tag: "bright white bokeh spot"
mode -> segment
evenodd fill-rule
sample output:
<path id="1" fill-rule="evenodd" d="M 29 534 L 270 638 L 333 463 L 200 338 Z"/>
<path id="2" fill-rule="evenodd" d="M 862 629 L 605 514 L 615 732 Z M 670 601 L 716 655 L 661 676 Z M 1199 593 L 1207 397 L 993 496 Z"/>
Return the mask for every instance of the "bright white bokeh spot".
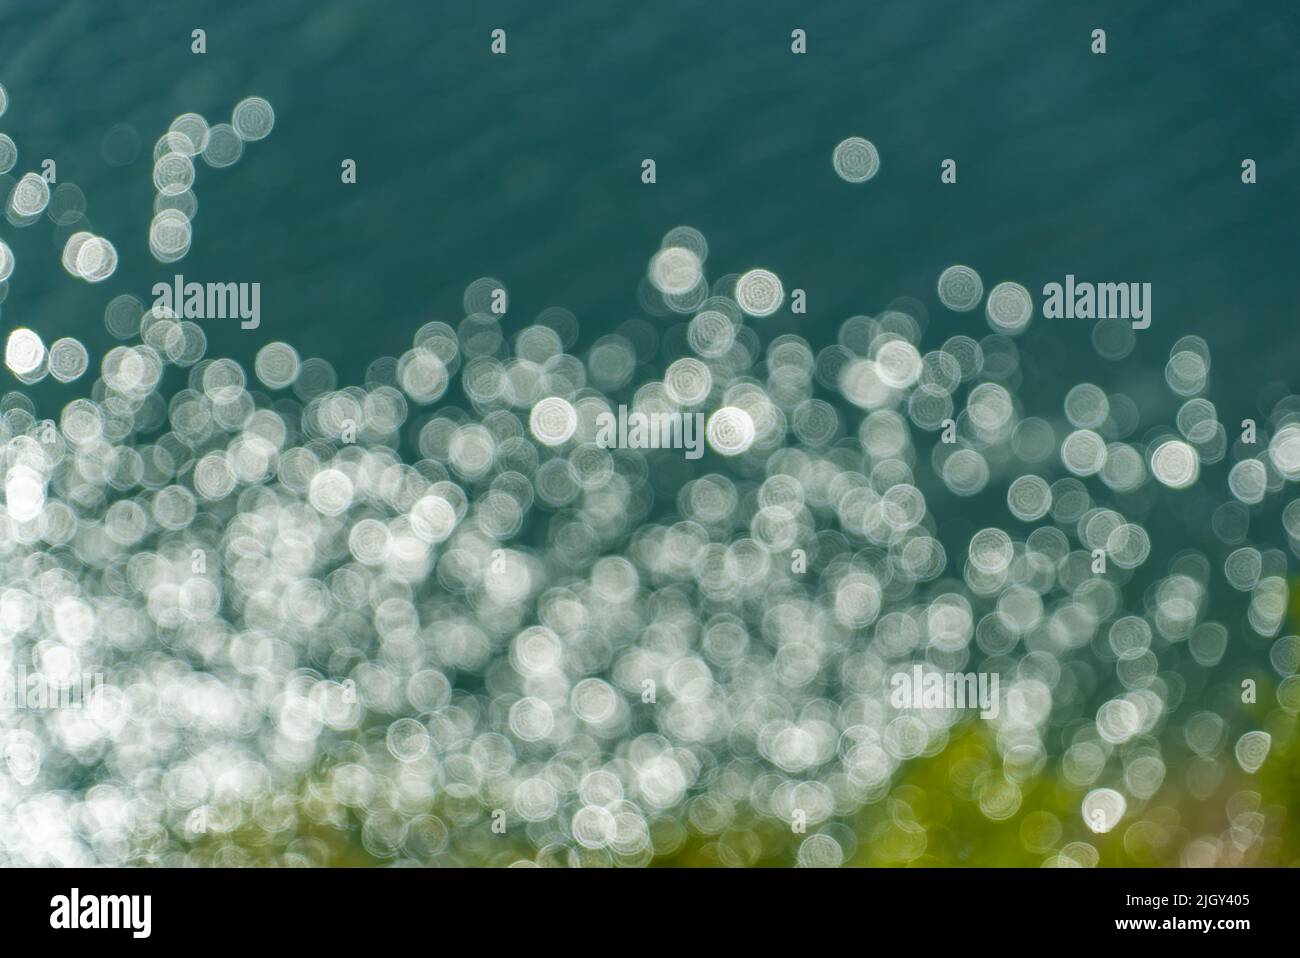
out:
<path id="1" fill-rule="evenodd" d="M 577 430 L 578 418 L 575 409 L 568 401 L 560 397 L 548 397 L 537 403 L 530 413 L 529 426 L 531 434 L 538 441 L 547 446 L 558 446 L 568 441 Z"/>
<path id="2" fill-rule="evenodd" d="M 25 376 L 35 373 L 42 365 L 46 356 L 45 346 L 39 335 L 27 328 L 17 328 L 12 331 L 7 340 L 5 354 L 5 363 L 7 368 L 16 375 Z"/>
<path id="3" fill-rule="evenodd" d="M 1151 456 L 1151 471 L 1159 482 L 1166 486 L 1176 489 L 1186 488 L 1195 482 L 1199 474 L 1199 456 L 1193 447 L 1181 440 L 1167 440 L 1155 449 Z"/>
<path id="4" fill-rule="evenodd" d="M 697 254 L 692 250 L 682 247 L 668 247 L 657 251 L 651 260 L 648 273 L 650 281 L 655 288 L 665 295 L 681 295 L 689 292 L 699 285 L 703 277 L 702 264 Z"/>
<path id="5" fill-rule="evenodd" d="M 748 315 L 760 318 L 773 314 L 780 308 L 784 300 L 784 290 L 780 279 L 771 271 L 763 269 L 754 269 L 743 274 L 736 283 L 735 300 L 742 310 Z"/>
<path id="6" fill-rule="evenodd" d="M 749 413 L 738 407 L 722 407 L 712 414 L 707 423 L 706 432 L 709 445 L 720 454 L 729 456 L 741 454 L 748 450 L 753 443 L 756 435 L 755 425 Z"/>

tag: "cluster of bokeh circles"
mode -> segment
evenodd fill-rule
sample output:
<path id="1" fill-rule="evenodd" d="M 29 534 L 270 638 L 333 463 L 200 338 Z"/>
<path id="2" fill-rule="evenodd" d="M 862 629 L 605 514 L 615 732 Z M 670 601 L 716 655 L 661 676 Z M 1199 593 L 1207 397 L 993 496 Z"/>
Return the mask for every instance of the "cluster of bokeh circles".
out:
<path id="1" fill-rule="evenodd" d="M 42 173 L 28 172 L 15 180 L 10 174 L 18 162 L 18 148 L 13 138 L 0 132 L 0 187 L 6 187 L 5 219 L 14 228 L 27 228 L 46 217 L 60 228 L 74 228 L 84 220 L 86 202 L 84 194 L 76 184 L 65 182 L 51 188 L 51 182 Z M 111 241 L 85 230 L 77 230 L 69 236 L 62 253 L 63 266 L 72 275 L 92 283 L 100 282 L 113 274 L 117 265 L 117 253 Z M 0 239 L 0 290 L 7 294 L 8 283 L 16 268 L 16 259 L 9 245 Z M 7 111 L 9 104 L 7 93 L 0 86 L 0 118 Z"/>
<path id="2" fill-rule="evenodd" d="M 189 253 L 193 231 L 192 222 L 198 212 L 198 199 L 193 189 L 196 177 L 195 161 L 200 159 L 212 169 L 233 166 L 242 157 L 245 143 L 265 139 L 273 129 L 275 116 L 271 104 L 263 98 L 254 96 L 240 101 L 233 109 L 230 122 L 211 124 L 200 114 L 191 112 L 176 117 L 154 147 L 153 182 L 156 194 L 149 234 L 149 248 L 154 258 L 163 263 L 174 263 Z"/>
<path id="3" fill-rule="evenodd" d="M 952 326 L 983 305 L 988 327 L 927 346 L 930 315 L 917 298 L 844 320 L 830 344 L 762 329 L 788 295 L 778 274 L 762 265 L 709 278 L 707 238 L 678 226 L 650 258 L 637 298 L 645 315 L 583 344 L 576 315 L 554 306 L 524 324 L 496 310 L 506 285 L 487 276 L 466 288 L 460 318 L 420 325 L 403 355 L 375 358 L 360 385 L 342 385 L 332 364 L 281 341 L 261 346 L 251 367 L 208 353 L 199 328 L 125 294 L 108 303 L 103 322 L 120 344 L 103 355 L 93 385 L 47 420 L 19 389 L 0 398 L 4 499 L 0 514 L 0 644 L 10 664 L 60 679 L 101 672 L 106 680 L 82 709 L 12 712 L 1 733 L 0 860 L 30 864 L 440 864 L 641 865 L 676 856 L 725 865 L 942 864 L 958 816 L 921 814 L 948 800 L 988 823 L 1020 822 L 1012 839 L 1043 865 L 1243 863 L 1268 858 L 1280 815 L 1255 788 L 1222 786 L 1259 772 L 1300 711 L 1300 638 L 1285 635 L 1287 553 L 1249 537 L 1252 510 L 1273 499 L 1290 552 L 1300 551 L 1300 499 L 1279 503 L 1300 473 L 1300 397 L 1277 395 L 1252 446 L 1232 441 L 1208 395 L 1210 352 L 1191 336 L 1172 350 L 1162 383 L 1181 403 L 1174 425 L 1145 422 L 1135 400 L 1086 382 L 1071 386 L 1060 409 L 1023 408 L 1021 347 L 1034 307 L 1023 285 L 985 283 L 969 265 L 942 270 L 936 292 Z M 271 129 L 269 108 L 243 102 L 227 132 L 180 116 L 155 159 L 160 210 L 186 213 L 193 155 L 221 157 Z M 919 665 L 932 672 L 987 672 L 1001 677 L 997 715 L 891 705 L 891 676 Z M 598 424 L 623 404 L 635 412 L 707 415 L 706 455 L 693 461 L 679 449 L 609 448 Z M 1159 541 L 1150 524 L 1194 487 L 1218 497 L 1211 546 Z M 1254 637 L 1262 710 L 1247 712 L 1237 693 L 1242 670 L 1219 672 L 1231 639 L 1247 627 Z M 855 138 L 835 148 L 833 166 L 850 183 L 870 181 L 881 162 L 871 143 Z M 5 364 L 20 380 L 45 364 L 41 340 L 11 334 Z M 1211 595 L 1222 584 L 1247 597 L 1242 625 L 1209 617 Z M 908 775 L 941 755 L 956 755 L 928 796 Z M 1226 489 L 1205 490 L 1202 467 L 1233 460 Z M 1099 355 L 1128 355 L 1111 329 L 1093 337 Z M 185 387 L 164 393 L 167 371 L 181 371 Z"/>
<path id="4" fill-rule="evenodd" d="M 86 196 L 75 183 L 63 182 L 51 188 L 54 181 L 53 168 L 47 166 L 43 173 L 27 172 L 15 180 L 10 174 L 18 162 L 18 148 L 13 138 L 0 132 L 0 185 L 7 187 L 5 218 L 10 225 L 19 228 L 30 227 L 45 217 L 65 232 L 71 230 L 62 250 L 62 264 L 69 274 L 91 283 L 99 283 L 114 274 L 118 263 L 117 250 L 109 240 L 79 227 L 86 224 Z M 0 240 L 0 286 L 7 284 L 15 269 L 15 258 L 9 246 Z M 8 110 L 8 95 L 0 87 L 0 118 Z"/>
<path id="5" fill-rule="evenodd" d="M 242 155 L 245 143 L 265 139 L 275 126 L 272 104 L 260 97 L 248 97 L 234 106 L 230 123 L 211 124 L 197 112 L 178 115 L 154 147 L 153 182 L 157 191 L 147 244 L 153 257 L 161 263 L 174 263 L 188 254 L 198 202 L 194 192 L 195 160 L 201 157 L 211 168 L 232 166 Z M 29 227 L 45 216 L 68 236 L 62 250 L 62 265 L 68 274 L 91 283 L 103 282 L 116 272 L 119 254 L 111 241 L 90 231 L 85 193 L 74 183 L 62 182 L 52 190 L 45 176 L 31 171 L 9 184 L 6 218 L 13 227 Z M 31 328 L 15 327 L 7 333 L 4 356 L 6 368 L 27 386 L 49 377 L 64 383 L 80 378 L 89 368 L 89 352 L 80 340 L 69 335 L 47 345 Z M 170 316 L 143 316 L 139 301 L 129 295 L 116 297 L 105 316 L 109 331 L 119 339 L 143 337 L 178 362 L 195 362 L 206 350 L 206 336 L 197 324 Z M 7 180 L 19 157 L 14 139 L 0 132 L 0 184 Z M 11 247 L 0 239 L 0 303 L 6 296 L 16 263 Z M 106 139 L 106 155 L 112 157 L 111 138 L 134 132 L 119 126 Z M 10 106 L 7 92 L 0 85 L 0 118 Z"/>

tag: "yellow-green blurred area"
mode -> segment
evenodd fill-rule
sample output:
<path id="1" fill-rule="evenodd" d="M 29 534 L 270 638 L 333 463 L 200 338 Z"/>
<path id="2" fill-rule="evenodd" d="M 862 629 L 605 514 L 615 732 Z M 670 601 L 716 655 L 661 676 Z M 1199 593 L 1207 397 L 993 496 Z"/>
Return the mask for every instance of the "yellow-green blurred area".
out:
<path id="1" fill-rule="evenodd" d="M 953 725 L 940 750 L 900 765 L 890 782 L 852 814 L 811 821 L 786 821 L 723 795 L 743 794 L 758 765 L 733 757 L 704 789 L 649 823 L 648 841 L 631 853 L 575 842 L 573 831 L 531 832 L 504 800 L 496 810 L 466 787 L 444 789 L 424 805 L 385 808 L 400 787 L 380 777 L 341 777 L 338 759 L 323 760 L 316 773 L 300 781 L 296 792 L 242 807 L 212 809 L 182 856 L 168 850 L 188 836 L 157 834 L 156 855 L 145 841 L 139 864 L 330 867 L 434 866 L 441 867 L 1240 867 L 1300 865 L 1300 827 L 1295 810 L 1300 793 L 1300 760 L 1294 675 L 1278 681 L 1273 672 L 1247 664 L 1272 642 L 1246 635 L 1242 665 L 1206 669 L 1207 686 L 1154 733 L 1101 752 L 1092 773 L 1072 773 L 1063 730 L 1049 737 L 1046 761 L 1023 762 L 1012 749 L 1000 754 L 995 725 L 972 716 Z M 1083 812 L 1086 795 L 1101 785 L 1114 785 L 1127 799 L 1118 821 L 1088 823 Z M 1137 759 L 1155 755 L 1161 768 L 1159 784 L 1144 798 L 1131 775 Z M 1241 753 L 1242 736 L 1267 742 L 1263 762 Z M 1191 731 L 1200 716 L 1219 724 L 1212 745 Z M 1300 582 L 1291 580 L 1290 630 L 1300 625 Z"/>
<path id="2" fill-rule="evenodd" d="M 1103 834 L 1092 831 L 1079 812 L 1086 790 L 1048 772 L 1022 782 L 1000 761 L 981 721 L 959 725 L 943 752 L 907 765 L 887 793 L 852 816 L 799 827 L 705 796 L 687 802 L 683 810 L 652 825 L 651 838 L 657 853 L 621 857 L 609 851 L 558 844 L 537 849 L 505 815 L 505 831 L 495 828 L 492 813 L 474 801 L 442 801 L 420 814 L 388 821 L 392 854 L 374 854 L 374 813 L 350 808 L 331 794 L 325 774 L 303 782 L 298 796 L 285 796 L 261 808 L 240 810 L 239 820 L 259 823 L 222 834 L 219 823 L 193 844 L 181 864 L 206 865 L 371 867 L 396 864 L 468 867 L 544 866 L 559 867 L 645 866 L 716 867 L 852 866 L 857 867 L 1187 867 L 1288 866 L 1300 864 L 1300 829 L 1291 808 L 1300 792 L 1300 753 L 1296 741 L 1296 716 L 1267 706 L 1255 706 L 1273 740 L 1269 757 L 1257 774 L 1247 774 L 1225 757 L 1190 756 L 1169 770 L 1162 787 L 1148 802 L 1130 802 L 1122 820 Z M 1271 690 L 1260 689 L 1262 703 L 1271 699 Z"/>
<path id="3" fill-rule="evenodd" d="M 741 802 L 718 798 L 739 788 L 706 789 L 649 824 L 649 841 L 635 852 L 585 847 L 566 831 L 540 843 L 511 810 L 490 808 L 467 789 L 442 794 L 423 807 L 386 810 L 374 798 L 394 783 L 370 779 L 358 793 L 355 781 L 340 789 L 337 762 L 327 761 L 296 790 L 248 807 L 211 809 L 182 856 L 168 850 L 187 835 L 157 835 L 156 855 L 145 841 L 139 864 L 293 867 L 792 867 L 1243 867 L 1300 865 L 1300 825 L 1294 808 L 1300 795 L 1300 764 L 1294 675 L 1278 683 L 1269 672 L 1225 667 L 1211 671 L 1213 690 L 1171 717 L 1159 735 L 1116 747 L 1089 782 L 1072 781 L 1059 745 L 1041 767 L 1000 755 L 993 724 L 971 717 L 955 724 L 939 752 L 902 764 L 887 787 L 853 814 L 813 822 L 783 821 Z M 1086 794 L 1105 782 L 1123 790 L 1128 802 L 1117 822 L 1090 826 L 1083 813 Z M 1149 798 L 1137 798 L 1121 773 L 1137 756 L 1163 755 L 1163 781 Z M 1211 701 L 1225 713 L 1219 744 L 1210 749 L 1191 747 L 1190 718 L 1212 712 Z M 1252 773 L 1232 746 L 1247 732 L 1266 735 L 1267 756 Z M 1288 612 L 1293 632 L 1300 623 L 1300 583 L 1293 579 Z M 1246 645 L 1266 649 L 1269 643 L 1251 636 Z M 742 760 L 735 777 L 755 774 Z"/>

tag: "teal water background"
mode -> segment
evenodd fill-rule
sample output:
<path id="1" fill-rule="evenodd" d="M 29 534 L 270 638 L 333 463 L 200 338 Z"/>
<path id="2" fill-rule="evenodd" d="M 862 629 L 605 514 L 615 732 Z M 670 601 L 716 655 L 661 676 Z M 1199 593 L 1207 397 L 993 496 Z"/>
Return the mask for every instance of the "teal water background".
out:
<path id="1" fill-rule="evenodd" d="M 1169 344 L 1186 332 L 1205 336 L 1220 371 L 1257 381 L 1291 374 L 1297 359 L 1295 288 L 1300 11 L 1294 4 L 1205 2 L 1139 5 L 1133 11 L 1055 2 L 594 3 L 590 4 L 357 2 L 183 3 L 81 0 L 51 4 L 6 1 L 0 8 L 0 78 L 11 98 L 0 124 L 20 145 L 19 174 L 55 157 L 61 178 L 85 189 L 92 226 L 117 244 L 122 264 L 109 283 L 86 287 L 60 270 L 50 224 L 4 233 L 20 257 L 3 320 L 105 346 L 100 313 L 109 294 L 139 294 L 173 271 L 149 257 L 150 149 L 174 116 L 193 109 L 217 123 L 242 96 L 263 94 L 276 106 L 276 130 L 228 170 L 199 169 L 194 248 L 178 267 L 192 279 L 262 282 L 265 320 L 256 332 L 208 328 L 215 351 L 247 355 L 277 337 L 334 362 L 347 379 L 367 358 L 404 349 L 423 320 L 459 320 L 463 286 L 483 274 L 505 280 L 519 321 L 554 303 L 574 309 L 590 338 L 636 313 L 635 287 L 662 233 L 681 222 L 700 228 L 712 243 L 711 275 L 762 263 L 810 293 L 810 316 L 774 319 L 771 331 L 799 331 L 819 347 L 848 314 L 877 311 L 898 294 L 916 294 L 932 307 L 932 337 L 985 329 L 981 316 L 944 314 L 932 293 L 937 272 L 954 261 L 973 265 L 989 283 L 1014 278 L 1034 290 L 1063 275 L 1154 283 L 1155 319 L 1132 361 L 1163 364 Z M 1087 322 L 1039 323 L 1029 341 L 1039 364 L 1077 363 L 1090 352 Z M 846 135 L 871 137 L 883 156 L 879 178 L 856 188 L 833 176 L 829 152 Z M 135 162 L 117 169 L 101 160 L 100 140 L 115 123 L 131 123 L 142 142 Z M 1239 179 L 1241 158 L 1257 159 L 1260 183 L 1246 188 Z M 508 29 L 509 54 L 489 54 L 489 31 Z M 939 162 L 958 159 L 959 184 L 940 185 Z M 1089 53 L 1089 31 L 1107 28 L 1109 53 Z M 789 31 L 808 30 L 809 54 L 791 55 Z M 342 158 L 359 161 L 358 185 L 340 184 Z M 642 157 L 658 160 L 658 184 L 639 182 Z M 190 53 L 190 30 L 207 30 L 208 54 Z"/>

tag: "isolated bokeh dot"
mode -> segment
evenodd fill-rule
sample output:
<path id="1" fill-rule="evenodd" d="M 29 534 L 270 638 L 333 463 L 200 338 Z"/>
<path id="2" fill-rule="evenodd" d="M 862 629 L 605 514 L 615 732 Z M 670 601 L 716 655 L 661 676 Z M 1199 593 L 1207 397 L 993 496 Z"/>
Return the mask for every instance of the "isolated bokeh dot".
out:
<path id="1" fill-rule="evenodd" d="M 977 272 L 969 266 L 961 265 L 954 265 L 945 269 L 940 275 L 937 285 L 938 298 L 945 307 L 956 312 L 967 312 L 977 308 L 983 297 L 983 284 Z"/>
<path id="2" fill-rule="evenodd" d="M 851 183 L 861 183 L 871 179 L 879 172 L 880 162 L 879 154 L 874 144 L 868 140 L 857 136 L 847 138 L 839 143 L 835 148 L 832 155 L 832 164 L 838 176 Z"/>

